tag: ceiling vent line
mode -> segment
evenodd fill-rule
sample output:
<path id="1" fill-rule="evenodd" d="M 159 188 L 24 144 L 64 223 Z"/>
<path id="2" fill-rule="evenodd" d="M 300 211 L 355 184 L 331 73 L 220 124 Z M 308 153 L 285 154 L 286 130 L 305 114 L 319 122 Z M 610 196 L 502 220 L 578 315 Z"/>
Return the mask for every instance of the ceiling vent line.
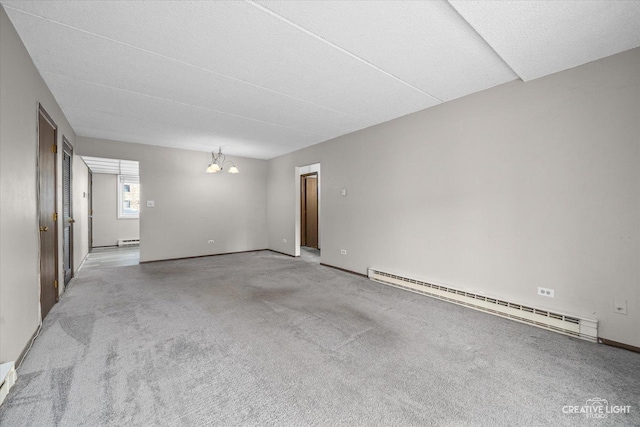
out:
<path id="1" fill-rule="evenodd" d="M 495 315 L 555 332 L 593 342 L 597 342 L 598 332 L 598 321 L 536 308 L 526 305 L 464 291 L 450 287 L 438 285 L 378 270 L 373 268 L 368 268 L 368 279 L 387 285 L 399 288 Z"/>

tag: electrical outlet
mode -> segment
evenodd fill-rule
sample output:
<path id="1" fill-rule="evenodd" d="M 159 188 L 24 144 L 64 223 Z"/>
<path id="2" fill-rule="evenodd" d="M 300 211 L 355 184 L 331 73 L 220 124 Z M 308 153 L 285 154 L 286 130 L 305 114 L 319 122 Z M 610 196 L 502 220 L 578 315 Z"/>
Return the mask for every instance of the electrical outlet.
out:
<path id="1" fill-rule="evenodd" d="M 347 251 L 343 249 L 341 249 L 341 253 L 342 255 L 346 255 L 347 253 Z"/>
<path id="2" fill-rule="evenodd" d="M 347 196 L 347 191 L 344 187 L 342 190 L 341 188 L 341 196 Z"/>
<path id="3" fill-rule="evenodd" d="M 627 301 L 624 299 L 618 298 L 614 298 L 614 313 L 616 313 L 626 315 L 627 313 Z"/>
<path id="4" fill-rule="evenodd" d="M 282 239 L 283 243 L 287 243 L 287 239 Z"/>
<path id="5" fill-rule="evenodd" d="M 554 298 L 554 291 L 553 289 L 538 287 L 538 295 Z"/>
<path id="6" fill-rule="evenodd" d="M 214 244 L 214 240 L 212 239 L 213 240 L 208 240 L 208 244 Z"/>

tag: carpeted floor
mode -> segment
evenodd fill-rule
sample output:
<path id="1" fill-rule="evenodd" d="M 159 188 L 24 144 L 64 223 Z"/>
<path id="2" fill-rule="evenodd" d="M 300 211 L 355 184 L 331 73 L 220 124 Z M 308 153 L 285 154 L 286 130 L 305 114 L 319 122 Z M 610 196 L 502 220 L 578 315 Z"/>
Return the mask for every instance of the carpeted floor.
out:
<path id="1" fill-rule="evenodd" d="M 300 259 L 305 261 L 314 263 L 319 264 L 320 262 L 320 250 L 318 249 L 302 246 L 300 248 Z"/>
<path id="2" fill-rule="evenodd" d="M 258 252 L 112 268 L 81 270 L 45 321 L 43 329 L 19 371 L 18 381 L 0 410 L 1 426 L 198 425 L 477 425 L 503 426 L 530 425 L 640 425 L 640 355 L 608 346 L 592 344 L 386 286 L 347 273 L 262 250 Z M 609 414 L 606 419 L 588 420 L 581 414 L 563 414 L 564 406 L 582 406 L 592 398 L 606 399 L 610 405 L 631 405 L 631 414 Z"/>

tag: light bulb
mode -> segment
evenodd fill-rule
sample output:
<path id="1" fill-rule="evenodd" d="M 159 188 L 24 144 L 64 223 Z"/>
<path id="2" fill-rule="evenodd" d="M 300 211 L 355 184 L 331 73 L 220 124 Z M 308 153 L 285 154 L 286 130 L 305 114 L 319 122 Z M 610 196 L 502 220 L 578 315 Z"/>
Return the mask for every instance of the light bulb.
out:
<path id="1" fill-rule="evenodd" d="M 211 163 L 208 167 L 206 171 L 206 173 L 216 173 L 220 171 L 221 170 L 220 166 L 216 163 Z"/>

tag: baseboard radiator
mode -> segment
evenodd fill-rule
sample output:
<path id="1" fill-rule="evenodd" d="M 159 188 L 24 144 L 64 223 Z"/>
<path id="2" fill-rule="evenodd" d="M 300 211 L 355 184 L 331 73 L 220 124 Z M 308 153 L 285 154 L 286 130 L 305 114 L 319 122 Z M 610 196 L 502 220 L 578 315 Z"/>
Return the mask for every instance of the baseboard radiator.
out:
<path id="1" fill-rule="evenodd" d="M 121 247 L 132 246 L 136 246 L 140 244 L 140 240 L 138 239 L 118 239 L 118 246 Z"/>
<path id="2" fill-rule="evenodd" d="M 0 406 L 8 394 L 10 390 L 15 383 L 17 379 L 17 374 L 13 362 L 9 362 L 0 364 Z"/>
<path id="3" fill-rule="evenodd" d="M 557 313 L 503 300 L 467 292 L 447 286 L 443 286 L 393 274 L 375 269 L 368 268 L 368 277 L 373 281 L 407 290 L 474 309 L 563 334 L 579 338 L 593 342 L 597 342 L 598 333 L 597 329 L 598 321 Z"/>

